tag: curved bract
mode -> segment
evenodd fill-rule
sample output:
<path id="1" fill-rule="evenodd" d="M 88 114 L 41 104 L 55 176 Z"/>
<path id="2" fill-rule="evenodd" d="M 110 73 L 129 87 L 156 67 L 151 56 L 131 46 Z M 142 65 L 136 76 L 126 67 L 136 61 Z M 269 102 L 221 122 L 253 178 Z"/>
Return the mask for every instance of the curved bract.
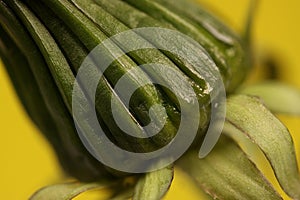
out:
<path id="1" fill-rule="evenodd" d="M 246 135 L 255 142 L 269 160 L 284 190 L 293 198 L 299 198 L 299 180 L 292 141 L 287 130 L 256 98 L 245 96 L 230 97 L 226 105 L 226 94 L 231 95 L 242 82 L 250 69 L 251 58 L 248 40 L 243 40 L 202 7 L 185 1 L 157 0 L 42 0 L 37 2 L 33 0 L 1 0 L 0 5 L 0 53 L 18 94 L 28 114 L 53 146 L 62 166 L 67 173 L 80 181 L 95 182 L 62 184 L 41 189 L 31 199 L 41 199 L 58 190 L 62 199 L 70 199 L 87 190 L 108 187 L 116 190 L 115 198 L 152 199 L 161 199 L 168 190 L 173 178 L 173 165 L 178 158 L 185 154 L 177 164 L 191 175 L 202 189 L 214 198 L 227 199 L 257 199 L 261 196 L 271 199 L 282 199 L 238 145 L 240 138 L 235 134 Z M 205 159 L 199 159 L 195 152 L 202 142 L 206 148 L 198 154 Z M 125 187 L 123 181 L 133 176 L 132 181 Z M 276 106 L 271 100 L 267 103 L 276 111 Z M 292 152 L 290 156 L 280 155 L 280 152 Z M 286 165 L 280 165 L 280 161 L 286 160 Z M 228 191 L 222 191 L 224 183 Z M 221 131 L 227 133 L 219 138 Z M 272 145 L 267 144 L 269 139 L 273 141 Z M 288 169 L 292 169 L 290 173 L 285 173 Z M 219 139 L 219 144 L 212 148 Z M 231 176 L 234 172 L 239 176 Z M 190 147 L 189 153 L 184 154 Z M 276 141 L 280 138 L 285 141 Z"/>

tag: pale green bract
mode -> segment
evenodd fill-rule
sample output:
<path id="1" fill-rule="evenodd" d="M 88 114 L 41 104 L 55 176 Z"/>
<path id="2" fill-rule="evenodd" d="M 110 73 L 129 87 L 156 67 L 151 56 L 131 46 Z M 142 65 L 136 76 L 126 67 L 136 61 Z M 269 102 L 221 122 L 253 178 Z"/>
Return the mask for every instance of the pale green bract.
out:
<path id="1" fill-rule="evenodd" d="M 247 137 L 260 148 L 270 163 L 279 182 L 284 191 L 290 196 L 295 199 L 300 199 L 300 181 L 299 170 L 297 164 L 293 142 L 290 134 L 286 127 L 267 109 L 259 98 L 242 95 L 238 95 L 228 98 L 226 120 L 224 132 L 238 142 L 240 139 L 239 134 L 242 134 Z"/>
<path id="2" fill-rule="evenodd" d="M 241 88 L 236 92 L 238 93 L 252 95 L 260 97 L 266 105 L 272 112 L 280 114 L 286 114 L 291 115 L 300 116 L 300 90 L 287 84 L 282 83 L 278 81 L 264 81 L 266 82 L 259 83 L 252 85 L 248 85 Z"/>
<path id="3" fill-rule="evenodd" d="M 103 182 L 90 183 L 70 182 L 71 183 L 58 184 L 45 187 L 39 190 L 34 194 L 32 196 L 29 200 L 69 200 L 74 198 L 82 193 L 87 191 L 90 190 L 98 190 L 106 188 L 112 185 L 112 183 L 108 181 L 101 181 Z"/>
<path id="4" fill-rule="evenodd" d="M 165 195 L 169 188 L 172 182 L 174 170 L 172 166 L 170 166 L 156 171 L 145 174 L 144 177 L 140 178 L 136 186 L 134 191 L 133 200 L 138 200 L 142 199 L 153 200 L 160 199 Z"/>

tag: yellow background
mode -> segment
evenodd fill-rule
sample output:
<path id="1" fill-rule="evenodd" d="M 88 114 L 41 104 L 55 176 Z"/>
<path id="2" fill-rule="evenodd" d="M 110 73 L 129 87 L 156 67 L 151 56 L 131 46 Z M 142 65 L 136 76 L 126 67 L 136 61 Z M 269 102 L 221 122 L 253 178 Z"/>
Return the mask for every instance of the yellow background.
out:
<path id="1" fill-rule="evenodd" d="M 56 161 L 53 152 L 45 140 L 26 116 L 14 92 L 9 79 L 3 67 L 0 65 L 0 130 L 1 134 L 0 145 L 0 189 L 1 199 L 14 199 L 18 200 L 27 199 L 35 191 L 41 187 L 53 183 L 57 183 L 63 181 L 62 174 Z M 256 13 L 253 34 L 253 38 L 256 52 L 263 52 L 267 50 L 277 57 L 282 62 L 282 68 L 280 74 L 283 81 L 294 85 L 300 88 L 300 78 L 298 77 L 300 73 L 300 38 L 300 30 L 299 26 L 300 12 L 300 0 L 260 0 Z M 238 31 L 242 31 L 244 22 L 246 18 L 246 13 L 249 2 L 248 0 L 201 0 Z M 188 199 L 199 199 L 200 192 L 196 192 L 196 187 L 191 184 L 180 171 L 175 174 L 175 182 L 167 196 L 167 199 L 181 199 L 189 197 Z M 292 133 L 296 143 L 296 149 L 298 157 L 300 153 L 300 144 L 299 128 L 300 120 L 296 118 L 281 117 L 282 121 L 286 122 Z"/>

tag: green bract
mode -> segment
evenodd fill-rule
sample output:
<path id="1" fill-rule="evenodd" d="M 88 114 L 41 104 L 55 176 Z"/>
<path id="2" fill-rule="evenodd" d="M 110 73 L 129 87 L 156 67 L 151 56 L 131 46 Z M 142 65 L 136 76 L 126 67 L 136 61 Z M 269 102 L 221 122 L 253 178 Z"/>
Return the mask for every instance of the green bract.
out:
<path id="1" fill-rule="evenodd" d="M 69 183 L 43 188 L 33 195 L 31 199 L 71 199 L 86 190 L 107 187 L 119 191 L 113 198 L 154 199 L 161 199 L 168 190 L 173 178 L 173 165 L 144 175 L 125 174 L 105 166 L 91 155 L 82 143 L 76 131 L 72 114 L 72 95 L 74 83 L 82 62 L 95 47 L 106 39 L 130 29 L 146 27 L 158 27 L 178 31 L 190 37 L 199 43 L 208 59 L 202 53 L 198 56 L 217 66 L 228 94 L 231 95 L 242 82 L 247 74 L 251 64 L 249 44 L 236 35 L 202 7 L 183 0 L 174 1 L 168 0 L 43 0 L 39 1 L 29 0 L 1 0 L 0 5 L 0 55 L 10 76 L 19 97 L 31 119 L 39 128 L 52 145 L 65 172 L 79 180 L 89 183 Z M 126 54 L 116 59 L 104 73 L 97 86 L 95 108 L 99 122 L 108 138 L 119 147 L 130 152 L 151 152 L 168 144 L 174 137 L 179 126 L 181 110 L 176 97 L 169 89 L 156 84 L 148 84 L 136 90 L 130 101 L 129 109 L 125 108 L 114 87 L 122 76 L 126 74 L 129 82 L 133 86 L 137 86 L 144 81 L 161 80 L 170 85 L 175 84 L 171 77 L 159 72 L 147 69 L 136 71 L 131 71 L 140 65 L 154 63 L 166 65 L 182 76 L 195 92 L 200 114 L 198 135 L 190 151 L 178 161 L 178 166 L 187 171 L 201 188 L 214 198 L 225 199 L 282 199 L 279 195 L 256 167 L 245 152 L 237 144 L 244 135 L 250 138 L 261 150 L 269 160 L 283 189 L 294 199 L 300 199 L 300 182 L 293 144 L 288 131 L 263 105 L 257 98 L 242 95 L 230 97 L 227 104 L 227 114 L 224 133 L 216 147 L 208 157 L 199 159 L 195 151 L 205 134 L 210 121 L 210 93 L 208 84 L 189 62 L 169 52 L 158 49 L 141 49 Z M 117 97 L 118 108 L 129 126 L 135 127 L 135 132 L 141 135 L 146 133 L 143 127 L 151 121 L 148 112 L 152 105 L 162 105 L 167 113 L 165 121 L 154 115 L 155 123 L 164 125 L 159 134 L 149 138 L 136 138 L 124 133 L 115 121 L 110 106 L 112 94 Z M 242 90 L 247 94 L 258 94 L 269 88 L 270 84 Z M 265 101 L 275 111 L 291 113 L 292 107 L 282 106 L 278 110 L 271 98 Z M 124 176 L 134 176 L 133 184 L 126 188 L 120 188 Z M 137 35 L 137 38 L 158 47 L 157 40 L 151 40 L 152 36 Z M 293 93 L 286 91 L 291 99 L 299 99 L 299 94 L 293 89 Z M 104 55 L 108 58 L 114 58 L 114 52 L 108 48 Z M 179 92 L 188 88 L 179 83 L 173 89 Z M 119 52 L 124 50 L 122 45 L 115 42 Z M 194 118 L 190 123 L 196 123 Z"/>

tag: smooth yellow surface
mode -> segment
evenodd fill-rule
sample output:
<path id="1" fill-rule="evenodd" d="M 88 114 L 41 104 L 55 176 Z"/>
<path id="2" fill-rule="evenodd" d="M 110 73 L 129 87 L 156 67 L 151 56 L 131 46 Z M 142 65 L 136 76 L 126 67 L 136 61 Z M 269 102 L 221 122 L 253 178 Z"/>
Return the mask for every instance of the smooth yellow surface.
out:
<path id="1" fill-rule="evenodd" d="M 1 126 L 0 155 L 1 160 L 0 169 L 0 185 L 1 199 L 19 200 L 26 199 L 35 191 L 39 188 L 46 185 L 63 181 L 62 175 L 54 156 L 53 152 L 45 140 L 28 119 L 20 105 L 13 90 L 4 68 L 0 65 L 0 120 Z M 297 22 L 300 18 L 300 1 L 296 0 L 290 0 L 286 1 L 278 0 L 260 0 L 255 19 L 253 40 L 255 45 L 255 52 L 258 53 L 268 51 L 281 61 L 282 67 L 280 75 L 284 81 L 292 84 L 300 88 L 300 78 L 298 77 L 300 73 L 300 41 L 299 37 L 300 33 L 299 26 Z M 243 31 L 243 23 L 245 20 L 247 7 L 249 3 L 249 0 L 202 0 L 221 16 L 224 20 L 228 22 L 239 31 Z M 175 177 L 175 183 L 165 199 L 198 199 L 200 194 L 195 188 L 182 172 L 176 172 Z M 299 118 L 294 118 L 281 116 L 281 119 L 286 122 L 292 133 L 295 141 L 298 158 L 300 153 L 300 141 Z"/>

